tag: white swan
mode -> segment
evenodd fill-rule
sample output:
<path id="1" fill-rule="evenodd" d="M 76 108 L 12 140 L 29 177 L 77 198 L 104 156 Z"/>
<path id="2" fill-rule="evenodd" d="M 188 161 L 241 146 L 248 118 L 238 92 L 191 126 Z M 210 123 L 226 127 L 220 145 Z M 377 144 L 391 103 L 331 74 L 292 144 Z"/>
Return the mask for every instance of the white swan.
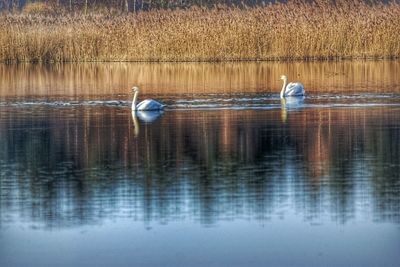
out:
<path id="1" fill-rule="evenodd" d="M 296 82 L 292 83 L 292 82 L 287 84 L 287 80 L 288 80 L 287 76 L 283 75 L 281 77 L 284 83 L 280 94 L 280 98 L 283 98 L 287 96 L 302 96 L 306 93 L 305 92 L 303 84 Z"/>
<path id="2" fill-rule="evenodd" d="M 136 106 L 137 98 L 137 97 L 139 93 L 139 88 L 135 86 L 132 89 L 133 93 L 134 93 L 132 105 L 132 110 L 145 111 L 150 111 L 163 110 L 165 106 L 156 101 L 151 99 L 147 99 L 142 101 L 138 104 Z"/>

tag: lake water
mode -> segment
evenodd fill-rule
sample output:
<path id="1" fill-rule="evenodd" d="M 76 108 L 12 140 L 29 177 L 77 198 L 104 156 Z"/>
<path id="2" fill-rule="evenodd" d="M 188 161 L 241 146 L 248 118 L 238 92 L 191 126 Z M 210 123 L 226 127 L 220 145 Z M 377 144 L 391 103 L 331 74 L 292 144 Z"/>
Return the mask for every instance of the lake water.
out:
<path id="1" fill-rule="evenodd" d="M 400 61 L 359 61 L 329 63 L 245 63 L 203 64 L 125 64 L 0 65 L 0 266 L 311 266 L 400 266 Z M 141 87 L 140 100 L 150 96 L 168 106 L 163 113 L 130 112 L 133 84 Z M 307 94 L 305 98 L 283 102 L 279 99 L 281 73 L 304 83 Z"/>

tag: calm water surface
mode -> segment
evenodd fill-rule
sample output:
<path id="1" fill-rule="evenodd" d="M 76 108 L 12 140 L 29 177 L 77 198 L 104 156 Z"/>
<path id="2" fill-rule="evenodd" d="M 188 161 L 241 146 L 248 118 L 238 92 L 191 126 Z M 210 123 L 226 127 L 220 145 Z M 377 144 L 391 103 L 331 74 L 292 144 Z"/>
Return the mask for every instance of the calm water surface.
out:
<path id="1" fill-rule="evenodd" d="M 400 61 L 381 62 L 201 64 L 98 64 L 42 66 L 38 65 L 0 65 L 0 266 L 370 266 L 400 266 L 400 74 Z M 152 97 L 168 106 L 163 113 L 130 112 L 131 96 L 130 86 L 140 84 L 143 93 L 139 98 Z M 282 102 L 279 98 L 281 83 L 279 76 L 284 73 L 294 80 L 303 81 L 308 95 L 304 98 Z"/>

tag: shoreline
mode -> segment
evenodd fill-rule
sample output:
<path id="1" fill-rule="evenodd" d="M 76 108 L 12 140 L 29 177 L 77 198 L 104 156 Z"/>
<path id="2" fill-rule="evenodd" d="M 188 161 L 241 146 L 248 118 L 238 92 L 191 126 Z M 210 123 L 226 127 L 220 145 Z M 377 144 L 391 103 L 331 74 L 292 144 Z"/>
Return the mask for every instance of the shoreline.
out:
<path id="1" fill-rule="evenodd" d="M 395 61 L 400 59 L 400 56 L 395 56 L 391 57 L 352 57 L 342 58 L 320 59 L 264 59 L 243 59 L 231 60 L 189 61 L 164 61 L 160 60 L 148 61 L 102 61 L 98 60 L 88 61 L 0 61 L 0 65 L 21 65 L 25 64 L 42 65 L 69 64 L 110 64 L 114 63 L 147 64 L 214 64 L 237 63 L 297 63 L 328 62 L 348 62 L 352 61 L 359 62 L 387 61 Z"/>

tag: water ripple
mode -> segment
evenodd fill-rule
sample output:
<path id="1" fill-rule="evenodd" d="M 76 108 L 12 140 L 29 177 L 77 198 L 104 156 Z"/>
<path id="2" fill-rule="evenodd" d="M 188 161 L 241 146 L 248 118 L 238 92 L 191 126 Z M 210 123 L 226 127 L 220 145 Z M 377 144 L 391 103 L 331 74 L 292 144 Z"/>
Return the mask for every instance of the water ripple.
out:
<path id="1" fill-rule="evenodd" d="M 48 102 L 44 101 L 40 101 L 36 102 L 32 101 L 24 102 L 25 101 L 11 102 L 0 102 L 0 106 L 24 107 L 37 106 L 63 107 L 74 106 L 98 106 L 119 107 L 123 108 L 126 107 L 130 107 L 132 102 L 131 101 L 117 100 L 100 100 L 96 101 L 52 101 Z"/>
<path id="2" fill-rule="evenodd" d="M 179 98 L 181 99 L 166 98 L 159 101 L 167 106 L 167 109 L 174 110 L 180 110 L 184 109 L 193 110 L 203 109 L 207 110 L 230 109 L 269 109 L 280 108 L 284 106 L 292 108 L 322 107 L 358 107 L 381 106 L 400 106 L 400 94 L 369 94 L 339 95 L 331 94 L 315 95 L 311 94 L 302 99 L 288 98 L 284 105 L 277 94 L 247 95 L 240 94 L 234 95 L 217 95 L 212 95 L 194 95 L 193 98 Z M 132 101 L 125 100 L 108 100 L 78 101 L 16 101 L 0 102 L 0 106 L 7 107 L 100 107 L 123 108 L 131 108 Z"/>

